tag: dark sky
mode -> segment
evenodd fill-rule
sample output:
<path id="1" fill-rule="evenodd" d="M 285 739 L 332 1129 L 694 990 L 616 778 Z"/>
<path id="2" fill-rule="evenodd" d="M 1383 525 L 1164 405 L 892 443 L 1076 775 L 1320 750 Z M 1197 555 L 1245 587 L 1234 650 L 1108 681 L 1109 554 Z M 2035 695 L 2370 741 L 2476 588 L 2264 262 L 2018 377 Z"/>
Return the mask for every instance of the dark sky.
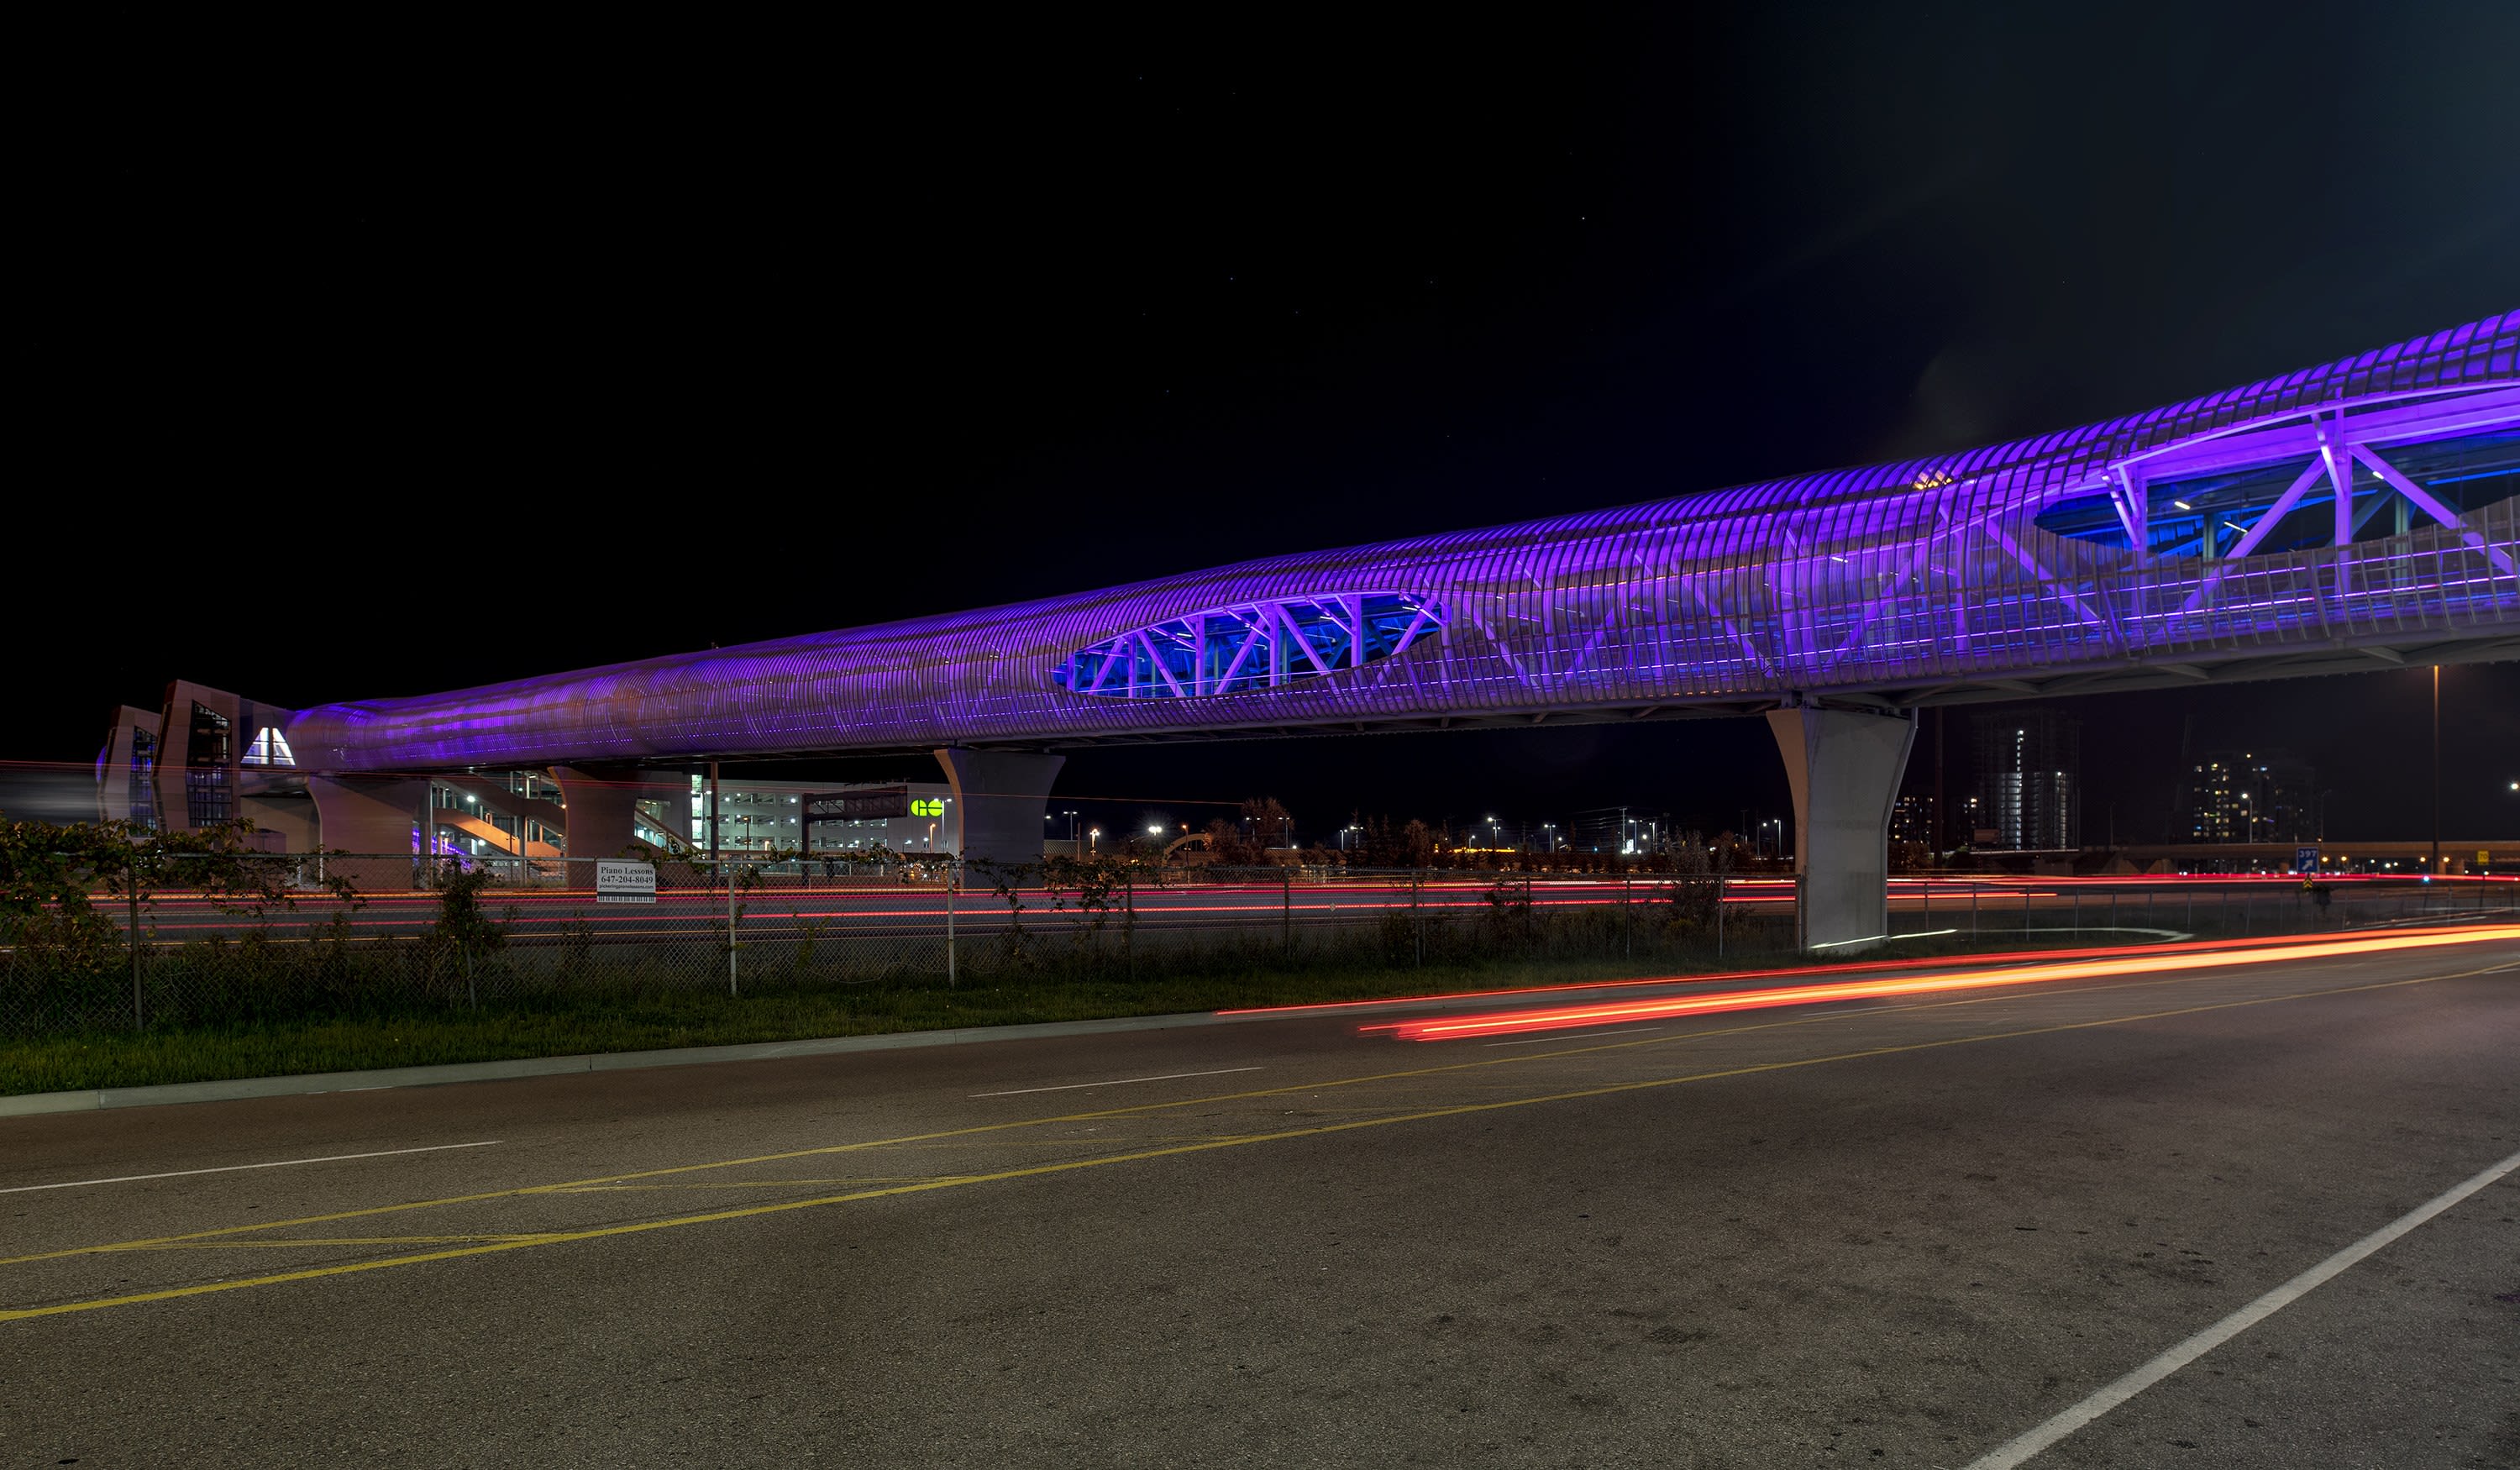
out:
<path id="1" fill-rule="evenodd" d="M 2480 1 L 2388 6 L 1768 5 L 1493 28 L 1310 29 L 1266 11 L 1212 30 L 858 27 L 226 36 L 215 67 L 169 46 L 97 68 L 49 208 L 30 212 L 51 289 L 28 343 L 47 374 L 32 418 L 65 448 L 9 511 L 21 573 L 51 581 L 84 635 L 20 646 L 9 756 L 84 760 L 112 702 L 152 703 L 175 675 L 289 704 L 402 693 L 1068 591 L 1246 557 L 1524 517 L 2063 427 L 2283 371 L 2520 304 L 2520 142 L 2509 92 L 2520 7 Z M 1756 721 L 1621 731 L 1247 742 L 1077 756 L 1064 789 L 1155 802 L 1277 792 L 1313 827 L 1360 811 L 1436 817 L 1632 802 L 1715 825 L 1782 802 L 1782 775 Z M 2421 676 L 2410 673 L 2090 702 L 2089 820 L 2115 802 L 2123 835 L 2158 828 L 2183 719 L 2199 744 L 2283 742 L 2319 763 L 2338 836 L 2399 831 L 2424 781 Z M 2519 828 L 2520 670 L 2452 671 L 2452 806 Z"/>

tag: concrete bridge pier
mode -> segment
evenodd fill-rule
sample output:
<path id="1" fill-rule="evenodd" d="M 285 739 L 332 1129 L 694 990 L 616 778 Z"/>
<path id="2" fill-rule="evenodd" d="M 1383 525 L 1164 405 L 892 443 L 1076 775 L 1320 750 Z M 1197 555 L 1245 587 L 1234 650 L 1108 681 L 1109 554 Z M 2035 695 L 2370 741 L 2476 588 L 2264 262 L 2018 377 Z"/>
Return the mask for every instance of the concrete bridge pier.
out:
<path id="1" fill-rule="evenodd" d="M 1912 716 L 1802 706 L 1772 711 L 1767 717 L 1785 762 L 1795 809 L 1797 869 L 1802 889 L 1797 940 L 1800 948 L 1857 951 L 1884 942 L 1889 932 L 1887 894 L 1887 832 L 1892 810 L 1915 732 Z"/>
<path id="2" fill-rule="evenodd" d="M 409 856 L 416 851 L 413 833 L 429 785 L 426 779 L 407 777 L 308 776 L 306 785 L 317 810 L 317 839 L 324 849 L 353 854 Z"/>
<path id="3" fill-rule="evenodd" d="M 1049 793 L 1065 757 L 1058 754 L 947 747 L 934 751 L 951 786 L 960 823 L 961 854 L 965 859 L 1011 865 L 1039 863 L 1043 856 L 1044 819 Z"/>
<path id="4" fill-rule="evenodd" d="M 622 856 L 626 851 L 648 846 L 636 840 L 637 801 L 653 794 L 660 784 L 645 772 L 633 770 L 590 770 L 573 767 L 552 767 L 549 773 L 560 788 L 564 815 L 563 829 L 568 857 L 575 859 L 608 859 Z M 577 881 L 593 883 L 593 869 L 585 869 Z"/>

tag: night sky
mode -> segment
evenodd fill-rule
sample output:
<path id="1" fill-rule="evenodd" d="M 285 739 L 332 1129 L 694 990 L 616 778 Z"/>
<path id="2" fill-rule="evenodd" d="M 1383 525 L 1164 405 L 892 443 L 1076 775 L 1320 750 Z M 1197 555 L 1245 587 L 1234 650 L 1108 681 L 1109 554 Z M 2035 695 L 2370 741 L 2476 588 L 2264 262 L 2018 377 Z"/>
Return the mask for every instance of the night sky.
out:
<path id="1" fill-rule="evenodd" d="M 2056 429 L 2230 385 L 2520 305 L 2520 6 L 2463 4 L 2106 7 L 1770 5 L 1508 30 L 1304 30 L 1267 11 L 1237 31 L 936 28 L 292 36 L 212 75 L 167 56 L 105 72 L 52 206 L 24 216 L 46 262 L 33 423 L 64 446 L 9 512 L 22 575 L 41 520 L 65 528 L 48 565 L 70 636 L 19 642 L 7 756 L 86 761 L 115 701 L 153 705 L 177 675 L 287 704 L 399 694 L 1072 591 L 1243 558 L 1566 512 Z M 1205 744 L 1075 754 L 1060 791 L 1200 821 L 1198 801 L 1276 793 L 1313 833 L 1361 814 L 1545 819 L 1622 802 L 1714 828 L 1784 805 L 1782 773 L 1760 721 Z M 2333 837 L 2424 834 L 2427 674 L 2408 672 L 2085 701 L 2088 834 L 2157 838 L 2181 743 L 2287 747 L 2318 765 Z M 2451 836 L 2520 832 L 2520 664 L 2445 676 Z M 835 773 L 935 778 L 920 761 Z"/>

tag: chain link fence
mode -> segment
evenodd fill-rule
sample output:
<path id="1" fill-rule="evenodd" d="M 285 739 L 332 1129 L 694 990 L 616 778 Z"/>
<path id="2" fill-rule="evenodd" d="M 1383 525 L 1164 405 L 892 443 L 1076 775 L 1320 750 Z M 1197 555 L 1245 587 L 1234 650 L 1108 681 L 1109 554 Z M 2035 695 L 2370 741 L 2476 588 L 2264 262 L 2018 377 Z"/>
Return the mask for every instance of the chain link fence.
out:
<path id="1" fill-rule="evenodd" d="M 1797 962 L 1797 886 L 1790 876 L 1693 874 L 1583 875 L 1324 868 L 1175 868 L 1109 862 L 1004 866 L 933 860 L 657 863 L 653 896 L 626 903 L 599 892 L 592 859 L 256 856 L 248 882 L 226 858 L 219 881 L 187 886 L 181 862 L 157 885 L 101 894 L 81 922 L 20 922 L 0 952 L 0 1035 L 22 1037 L 274 1022 L 427 1008 L 499 1008 L 658 994 L 747 996 L 879 985 L 992 986 L 1069 980 L 1118 984 L 1164 975 L 1478 966 L 1502 960 L 1613 962 L 1687 971 Z M 1891 881 L 1890 937 L 1957 949 L 2231 937 L 2514 916 L 2512 881 L 2085 880 L 1899 877 Z"/>

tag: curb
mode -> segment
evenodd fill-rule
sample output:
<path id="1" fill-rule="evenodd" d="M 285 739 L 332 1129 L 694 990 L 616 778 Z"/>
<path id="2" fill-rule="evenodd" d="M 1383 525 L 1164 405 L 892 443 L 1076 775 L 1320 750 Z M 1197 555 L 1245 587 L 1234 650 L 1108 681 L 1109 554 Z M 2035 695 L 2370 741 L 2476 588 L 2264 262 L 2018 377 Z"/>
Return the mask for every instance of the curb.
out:
<path id="1" fill-rule="evenodd" d="M 775 1043 L 742 1044 L 239 1079 L 0 1096 L 0 1118 L 109 1109 L 433 1086 L 587 1073 L 886 1050 L 998 1041 L 1172 1029 L 1272 1018 L 1192 1013 L 893 1033 Z"/>
<path id="2" fill-rule="evenodd" d="M 1388 999 L 1327 1003 L 1291 1012 L 1285 1009 L 1183 1013 L 926 1031 L 447 1064 L 0 1096 L 0 1118 L 134 1107 L 431 1086 L 598 1072 L 823 1055 L 1005 1041 L 1158 1030 L 1351 1013 L 1395 1004 Z M 1471 992 L 1449 996 L 1409 998 L 1409 1003 L 1431 1009 L 1453 1009 L 1488 1002 L 1514 992 Z M 1916 965 L 1920 972 L 2025 956 L 1943 956 Z M 1738 979 L 1737 973 L 1714 972 L 1667 979 L 1675 989 Z M 1626 990 L 1637 981 L 1608 981 L 1601 989 Z M 1571 996 L 1595 988 L 1581 984 L 1566 988 Z M 2288 936 L 2306 942 L 2318 935 Z"/>

